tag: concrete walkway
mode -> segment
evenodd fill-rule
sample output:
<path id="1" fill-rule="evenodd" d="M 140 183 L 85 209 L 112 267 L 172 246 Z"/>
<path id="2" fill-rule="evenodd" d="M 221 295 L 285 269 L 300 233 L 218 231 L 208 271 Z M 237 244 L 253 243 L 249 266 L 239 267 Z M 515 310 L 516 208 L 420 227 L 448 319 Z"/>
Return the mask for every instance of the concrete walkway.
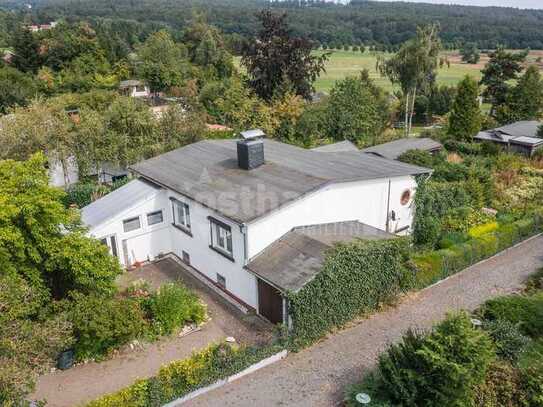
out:
<path id="1" fill-rule="evenodd" d="M 336 334 L 309 349 L 296 354 L 291 354 L 287 359 L 191 401 L 184 406 L 234 406 L 238 407 L 273 406 L 338 406 L 343 399 L 345 386 L 358 381 L 375 363 L 377 357 L 390 342 L 398 340 L 409 327 L 429 328 L 452 310 L 465 309 L 472 310 L 489 298 L 513 292 L 521 288 L 525 279 L 539 267 L 543 267 L 543 235 L 523 243 L 423 291 L 403 300 L 399 306 L 378 314 Z"/>
<path id="2" fill-rule="evenodd" d="M 179 264 L 170 259 L 166 259 L 124 274 L 117 283 L 121 288 L 125 288 L 134 280 L 145 279 L 154 290 L 167 282 L 180 280 L 205 302 L 210 319 L 200 330 L 182 337 L 172 336 L 151 344 L 146 344 L 143 349 L 134 349 L 126 348 L 112 358 L 100 363 L 93 362 L 77 366 L 65 371 L 58 371 L 41 376 L 37 382 L 36 390 L 31 398 L 35 400 L 47 399 L 47 407 L 67 407 L 81 405 L 102 395 L 114 392 L 130 385 L 138 379 L 155 375 L 161 366 L 172 361 L 185 359 L 194 351 L 207 347 L 211 343 L 222 341 L 230 335 L 241 343 L 251 344 L 269 341 L 272 326 L 256 316 L 243 314 L 237 309 L 184 270 Z"/>

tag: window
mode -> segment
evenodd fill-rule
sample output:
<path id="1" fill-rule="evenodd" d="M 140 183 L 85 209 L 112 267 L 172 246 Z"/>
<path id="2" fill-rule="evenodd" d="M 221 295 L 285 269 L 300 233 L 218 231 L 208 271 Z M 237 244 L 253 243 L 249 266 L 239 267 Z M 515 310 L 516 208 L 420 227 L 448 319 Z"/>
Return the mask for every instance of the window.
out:
<path id="1" fill-rule="evenodd" d="M 226 289 L 226 281 L 225 277 L 217 273 L 217 283 L 221 288 Z"/>
<path id="2" fill-rule="evenodd" d="M 182 260 L 185 264 L 190 265 L 190 255 L 186 251 L 182 251 Z"/>
<path id="3" fill-rule="evenodd" d="M 409 190 L 405 190 L 402 194 L 401 196 L 400 203 L 404 206 L 408 204 L 411 198 L 411 191 Z"/>
<path id="4" fill-rule="evenodd" d="M 147 223 L 149 226 L 161 223 L 163 222 L 163 214 L 162 210 L 158 210 L 160 211 L 157 211 L 147 214 Z"/>
<path id="5" fill-rule="evenodd" d="M 139 229 L 141 226 L 139 217 L 135 217 L 133 218 L 127 219 L 123 221 L 123 229 L 125 233 L 133 231 Z"/>
<path id="6" fill-rule="evenodd" d="M 116 257 L 118 256 L 116 239 L 115 235 L 111 235 L 111 236 L 99 239 L 101 243 L 108 247 L 109 250 L 112 255 Z"/>
<path id="7" fill-rule="evenodd" d="M 174 225 L 190 231 L 191 227 L 190 215 L 190 211 L 189 206 L 185 203 L 172 199 Z"/>
<path id="8" fill-rule="evenodd" d="M 232 260 L 233 252 L 232 238 L 231 227 L 213 218 L 210 218 L 211 226 L 211 234 L 212 248 L 225 255 Z"/>

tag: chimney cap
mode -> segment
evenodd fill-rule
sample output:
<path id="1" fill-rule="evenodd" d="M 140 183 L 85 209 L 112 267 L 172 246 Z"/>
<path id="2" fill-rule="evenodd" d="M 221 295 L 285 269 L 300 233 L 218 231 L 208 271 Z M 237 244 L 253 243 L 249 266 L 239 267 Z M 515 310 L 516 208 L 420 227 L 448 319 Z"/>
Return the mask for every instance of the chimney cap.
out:
<path id="1" fill-rule="evenodd" d="M 244 131 L 240 133 L 241 137 L 245 140 L 251 140 L 263 137 L 265 137 L 265 133 L 260 129 L 254 129 L 250 130 Z"/>

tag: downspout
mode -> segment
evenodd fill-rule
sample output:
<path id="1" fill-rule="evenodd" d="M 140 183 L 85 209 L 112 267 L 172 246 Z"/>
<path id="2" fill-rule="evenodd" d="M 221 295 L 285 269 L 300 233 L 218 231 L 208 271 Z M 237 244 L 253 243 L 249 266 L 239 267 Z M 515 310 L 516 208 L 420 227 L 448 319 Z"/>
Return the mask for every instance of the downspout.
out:
<path id="1" fill-rule="evenodd" d="M 240 231 L 243 235 L 243 239 L 244 259 L 244 266 L 247 265 L 248 261 L 248 243 L 247 232 L 247 228 L 246 224 L 242 224 L 239 226 L 240 230 Z"/>
<path id="2" fill-rule="evenodd" d="M 387 201 L 386 220 L 386 232 L 389 233 L 390 233 L 390 228 L 389 224 L 390 218 L 390 205 L 391 185 L 391 179 L 389 179 L 388 186 L 388 196 Z"/>

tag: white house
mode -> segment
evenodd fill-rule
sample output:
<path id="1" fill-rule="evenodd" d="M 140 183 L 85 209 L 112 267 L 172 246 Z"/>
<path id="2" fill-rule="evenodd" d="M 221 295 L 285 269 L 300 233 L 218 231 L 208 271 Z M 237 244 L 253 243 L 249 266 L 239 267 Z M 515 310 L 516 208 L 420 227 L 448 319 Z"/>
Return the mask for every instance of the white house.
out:
<path id="1" fill-rule="evenodd" d="M 273 322 L 287 321 L 285 291 L 297 291 L 318 272 L 323 259 L 324 250 L 336 242 L 362 237 L 374 239 L 409 233 L 413 218 L 413 197 L 416 186 L 415 175 L 428 174 L 430 170 L 350 149 L 329 151 L 309 150 L 261 138 L 259 132 L 246 132 L 244 140 L 207 140 L 189 145 L 137 164 L 131 169 L 139 178 L 82 209 L 82 218 L 92 236 L 102 240 L 125 266 L 154 259 L 161 254 L 174 254 L 208 282 L 247 308 L 253 309 Z"/>
<path id="2" fill-rule="evenodd" d="M 126 80 L 120 82 L 119 88 L 122 93 L 127 96 L 139 98 L 146 98 L 150 97 L 151 93 L 149 87 L 145 84 L 138 80 Z"/>

